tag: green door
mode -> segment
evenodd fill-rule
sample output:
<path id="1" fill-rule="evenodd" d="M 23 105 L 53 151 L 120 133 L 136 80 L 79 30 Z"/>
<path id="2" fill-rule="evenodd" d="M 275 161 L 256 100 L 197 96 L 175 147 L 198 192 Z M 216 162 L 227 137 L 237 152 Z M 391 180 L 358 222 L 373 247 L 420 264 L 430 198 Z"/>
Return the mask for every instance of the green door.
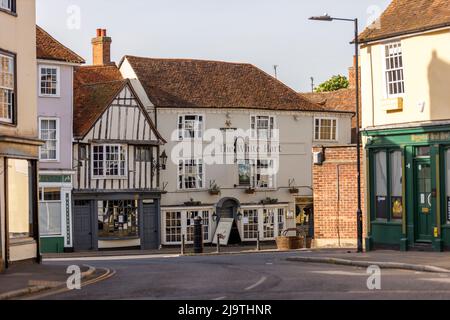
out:
<path id="1" fill-rule="evenodd" d="M 429 159 L 425 159 L 421 160 L 417 160 L 415 164 L 415 186 L 416 220 L 416 242 L 428 242 L 432 241 L 433 230 L 432 219 L 432 198 L 431 175 L 431 165 Z"/>

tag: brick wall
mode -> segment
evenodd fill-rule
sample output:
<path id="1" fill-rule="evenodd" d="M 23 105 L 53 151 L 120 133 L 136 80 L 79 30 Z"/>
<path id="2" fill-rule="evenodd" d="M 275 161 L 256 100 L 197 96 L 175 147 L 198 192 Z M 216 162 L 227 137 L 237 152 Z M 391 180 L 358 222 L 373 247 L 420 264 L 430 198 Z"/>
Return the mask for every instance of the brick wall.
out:
<path id="1" fill-rule="evenodd" d="M 314 208 L 314 217 L 315 245 L 318 247 L 356 247 L 357 239 L 357 225 L 356 221 L 357 201 L 357 183 L 356 146 L 352 145 L 347 146 L 327 147 L 317 147 L 313 148 L 314 153 L 324 150 L 325 161 L 323 165 L 313 165 Z M 361 169 L 362 173 L 361 180 L 363 191 L 365 181 L 363 164 Z M 364 192 L 362 192 L 363 214 L 364 216 Z M 364 234 L 367 231 L 364 225 Z"/>

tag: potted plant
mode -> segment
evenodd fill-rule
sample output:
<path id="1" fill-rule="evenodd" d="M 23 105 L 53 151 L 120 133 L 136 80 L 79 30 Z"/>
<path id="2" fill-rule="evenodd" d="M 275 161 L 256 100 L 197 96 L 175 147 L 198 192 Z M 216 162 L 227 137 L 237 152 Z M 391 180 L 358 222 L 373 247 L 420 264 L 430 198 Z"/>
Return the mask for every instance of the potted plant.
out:
<path id="1" fill-rule="evenodd" d="M 221 191 L 221 188 L 214 182 L 210 182 L 210 186 L 209 191 L 210 195 L 220 195 Z"/>
<path id="2" fill-rule="evenodd" d="M 277 237 L 276 240 L 278 250 L 283 251 L 294 250 L 303 249 L 305 240 L 304 236 L 300 235 L 299 231 L 295 228 L 291 228 L 293 229 L 287 229 L 283 231 L 281 236 Z M 289 236 L 287 235 L 291 232 L 295 232 L 297 234 L 294 236 Z"/>
<path id="3" fill-rule="evenodd" d="M 200 201 L 193 201 L 195 200 L 191 198 L 190 201 L 184 202 L 184 205 L 187 206 L 199 206 L 203 203 Z"/>
<path id="4" fill-rule="evenodd" d="M 252 187 L 248 187 L 245 192 L 247 193 L 245 194 L 254 194 L 256 190 L 254 190 L 256 189 Z"/>
<path id="5" fill-rule="evenodd" d="M 262 200 L 261 199 L 261 204 L 265 205 L 276 204 L 278 203 L 278 199 L 274 199 L 274 198 L 267 197 L 266 199 Z"/>
<path id="6" fill-rule="evenodd" d="M 299 188 L 295 187 L 295 179 L 290 179 L 289 182 L 289 190 L 290 194 L 298 194 L 299 192 Z"/>

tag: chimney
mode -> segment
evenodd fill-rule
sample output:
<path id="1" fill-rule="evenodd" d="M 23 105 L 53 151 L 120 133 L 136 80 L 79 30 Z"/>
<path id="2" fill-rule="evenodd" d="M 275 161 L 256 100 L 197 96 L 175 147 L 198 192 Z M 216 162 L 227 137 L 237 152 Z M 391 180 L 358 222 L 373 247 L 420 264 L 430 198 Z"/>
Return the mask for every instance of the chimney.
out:
<path id="1" fill-rule="evenodd" d="M 348 77 L 349 83 L 349 87 L 352 88 L 356 88 L 356 56 L 354 56 L 353 59 L 353 66 L 349 68 L 349 79 Z M 359 75 L 361 75 L 361 69 L 359 65 Z M 361 82 L 361 78 L 360 76 L 360 80 Z"/>
<path id="2" fill-rule="evenodd" d="M 111 47 L 112 39 L 109 37 L 107 37 L 107 29 L 97 29 L 96 33 L 96 37 L 92 39 L 93 53 L 93 65 L 99 66 L 100 65 L 108 65 L 112 64 L 111 59 Z"/>

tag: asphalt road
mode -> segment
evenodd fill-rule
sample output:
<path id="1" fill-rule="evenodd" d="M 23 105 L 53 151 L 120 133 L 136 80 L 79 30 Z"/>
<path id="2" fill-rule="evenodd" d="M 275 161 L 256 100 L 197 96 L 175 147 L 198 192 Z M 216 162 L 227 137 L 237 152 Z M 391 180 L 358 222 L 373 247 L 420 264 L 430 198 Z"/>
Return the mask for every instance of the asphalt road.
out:
<path id="1" fill-rule="evenodd" d="M 267 253 L 258 254 L 188 257 L 179 257 L 115 260 L 59 262 L 56 264 L 87 264 L 100 268 L 109 268 L 117 273 L 110 279 L 72 291 L 42 298 L 48 300 L 116 300 L 125 299 L 138 300 L 143 299 L 188 300 L 257 300 L 348 299 L 450 299 L 450 275 L 385 269 L 381 271 L 381 290 L 368 290 L 367 283 L 369 276 L 367 269 L 333 265 L 290 262 L 284 260 L 293 253 Z M 51 265 L 57 262 L 46 262 Z"/>

